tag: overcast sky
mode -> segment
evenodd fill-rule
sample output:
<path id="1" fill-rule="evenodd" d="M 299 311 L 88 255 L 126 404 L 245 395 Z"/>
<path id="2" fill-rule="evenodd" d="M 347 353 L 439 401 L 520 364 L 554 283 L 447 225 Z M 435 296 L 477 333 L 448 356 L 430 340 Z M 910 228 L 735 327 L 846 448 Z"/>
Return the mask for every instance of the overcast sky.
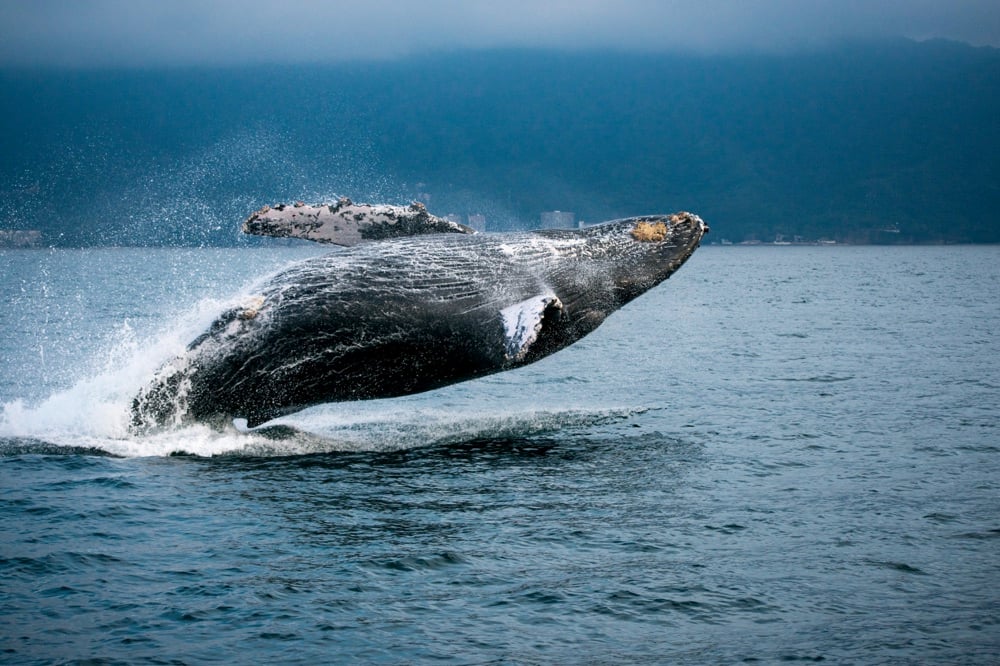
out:
<path id="1" fill-rule="evenodd" d="M 392 0 L 0 0 L 0 65 L 127 66 L 329 61 L 389 57 L 444 49 L 494 47 L 611 48 L 660 51 L 673 50 L 713 53 L 752 50 L 784 51 L 824 44 L 837 39 L 900 36 L 922 39 L 939 37 L 1000 48 L 1000 0 Z"/>

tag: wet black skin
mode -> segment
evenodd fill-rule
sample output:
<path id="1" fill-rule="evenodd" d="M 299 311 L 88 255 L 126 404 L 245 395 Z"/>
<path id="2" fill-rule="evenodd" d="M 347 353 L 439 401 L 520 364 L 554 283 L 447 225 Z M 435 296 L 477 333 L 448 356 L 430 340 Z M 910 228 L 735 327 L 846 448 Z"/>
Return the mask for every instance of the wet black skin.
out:
<path id="1" fill-rule="evenodd" d="M 326 402 L 392 397 L 416 393 L 524 365 L 562 349 L 595 329 L 610 313 L 667 278 L 692 254 L 705 230 L 700 220 L 675 222 L 666 241 L 642 242 L 630 235 L 638 220 L 663 220 L 659 217 L 626 220 L 579 231 L 556 231 L 509 235 L 438 235 L 378 241 L 307 260 L 271 278 L 248 304 L 224 312 L 188 349 L 187 353 L 164 367 L 132 403 L 132 426 L 137 431 L 197 421 L 223 427 L 236 418 L 246 418 L 250 427 L 308 406 Z M 543 312 L 541 332 L 522 357 L 510 357 L 500 310 L 547 292 L 559 298 Z"/>

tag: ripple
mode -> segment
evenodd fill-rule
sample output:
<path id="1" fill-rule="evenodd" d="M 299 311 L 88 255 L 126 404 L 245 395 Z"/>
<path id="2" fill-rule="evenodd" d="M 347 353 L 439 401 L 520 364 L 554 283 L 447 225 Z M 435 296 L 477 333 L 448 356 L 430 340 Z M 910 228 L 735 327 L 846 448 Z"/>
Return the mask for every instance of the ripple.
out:
<path id="1" fill-rule="evenodd" d="M 20 556 L 5 558 L 0 558 L 0 569 L 14 575 L 43 576 L 62 573 L 77 572 L 92 569 L 99 569 L 112 565 L 116 566 L 125 563 L 120 559 L 108 554 L 67 551 L 66 552 L 52 553 L 37 557 Z"/>
<path id="2" fill-rule="evenodd" d="M 704 525 L 705 529 L 723 534 L 730 535 L 739 533 L 748 528 L 743 525 L 733 523 L 720 526 Z"/>
<path id="3" fill-rule="evenodd" d="M 951 514 L 940 512 L 935 512 L 922 516 L 926 519 L 936 523 L 945 524 L 956 522 L 960 517 Z"/>
<path id="4" fill-rule="evenodd" d="M 11 457 L 31 455 L 72 456 L 89 456 L 116 457 L 112 453 L 95 446 L 83 446 L 68 444 L 59 444 L 39 439 L 18 437 L 19 438 L 0 438 L 0 457 Z"/>
<path id="5" fill-rule="evenodd" d="M 116 489 L 126 489 L 135 488 L 136 484 L 130 481 L 123 476 L 116 476 L 114 477 L 98 477 L 78 479 L 68 479 L 50 483 L 46 486 L 53 490 L 74 490 L 81 487 L 94 486 L 101 488 Z"/>
<path id="6" fill-rule="evenodd" d="M 390 570 L 407 572 L 418 571 L 429 571 L 447 569 L 460 565 L 467 564 L 467 560 L 459 554 L 452 552 L 445 552 L 427 556 L 409 556 L 377 562 L 377 566 Z"/>
<path id="7" fill-rule="evenodd" d="M 874 566 L 880 567 L 903 573 L 923 576 L 928 575 L 927 573 L 917 567 L 901 562 L 892 561 L 870 560 L 867 562 Z"/>
<path id="8" fill-rule="evenodd" d="M 1000 538 L 1000 528 L 999 528 L 982 531 L 966 532 L 955 535 L 957 539 L 988 540 Z"/>
<path id="9" fill-rule="evenodd" d="M 836 383 L 849 381 L 856 378 L 852 375 L 846 375 L 842 376 L 836 375 L 814 375 L 807 377 L 783 377 L 775 378 L 776 381 L 793 382 L 818 383 Z"/>

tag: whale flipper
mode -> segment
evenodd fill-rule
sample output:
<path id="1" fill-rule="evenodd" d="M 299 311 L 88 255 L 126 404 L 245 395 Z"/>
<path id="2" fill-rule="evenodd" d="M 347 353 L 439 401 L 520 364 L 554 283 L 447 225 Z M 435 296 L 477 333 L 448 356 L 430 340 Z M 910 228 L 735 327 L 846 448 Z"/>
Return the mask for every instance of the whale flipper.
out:
<path id="1" fill-rule="evenodd" d="M 415 202 L 408 206 L 357 204 L 345 197 L 333 204 L 311 205 L 301 203 L 266 206 L 250 215 L 242 224 L 242 232 L 252 235 L 299 238 L 320 243 L 353 246 L 365 241 L 416 235 L 443 233 L 475 234 L 475 230 L 464 225 L 431 215 L 423 204 Z"/>

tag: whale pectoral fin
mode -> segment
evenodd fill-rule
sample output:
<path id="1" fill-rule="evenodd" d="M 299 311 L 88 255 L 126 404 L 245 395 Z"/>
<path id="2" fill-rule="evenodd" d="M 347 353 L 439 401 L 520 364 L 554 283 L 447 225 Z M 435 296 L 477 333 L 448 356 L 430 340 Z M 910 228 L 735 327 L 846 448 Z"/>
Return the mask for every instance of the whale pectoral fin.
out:
<path id="1" fill-rule="evenodd" d="M 367 241 L 407 236 L 442 233 L 454 233 L 475 234 L 474 230 L 467 226 L 431 215 L 422 204 L 415 202 L 409 206 L 356 204 L 345 197 L 333 204 L 309 205 L 300 202 L 289 205 L 266 206 L 249 216 L 242 225 L 242 231 L 246 234 L 287 238 L 299 238 L 321 243 L 351 246 Z"/>
<path id="2" fill-rule="evenodd" d="M 504 329 L 505 348 L 504 352 L 506 360 L 515 362 L 524 360 L 533 344 L 541 333 L 547 320 L 551 318 L 556 318 L 562 313 L 563 305 L 557 296 L 551 292 L 538 295 L 502 309 L 500 313 Z"/>

